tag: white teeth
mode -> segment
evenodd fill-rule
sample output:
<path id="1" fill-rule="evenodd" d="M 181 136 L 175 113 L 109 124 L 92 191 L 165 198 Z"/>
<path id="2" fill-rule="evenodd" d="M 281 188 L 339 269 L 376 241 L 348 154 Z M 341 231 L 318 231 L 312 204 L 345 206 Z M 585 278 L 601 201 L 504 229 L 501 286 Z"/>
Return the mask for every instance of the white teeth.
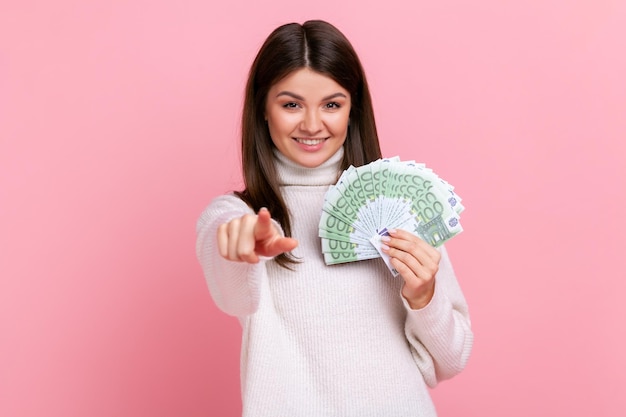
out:
<path id="1" fill-rule="evenodd" d="M 312 145 L 316 145 L 324 141 L 322 140 L 324 139 L 302 139 L 296 138 L 297 142 L 311 146 Z"/>

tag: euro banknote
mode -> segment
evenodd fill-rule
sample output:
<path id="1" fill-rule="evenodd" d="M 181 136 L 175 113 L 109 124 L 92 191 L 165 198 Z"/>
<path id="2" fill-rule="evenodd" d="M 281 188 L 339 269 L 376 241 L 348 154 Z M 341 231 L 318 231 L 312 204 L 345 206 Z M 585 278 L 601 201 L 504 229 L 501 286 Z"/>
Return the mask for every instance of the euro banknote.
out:
<path id="1" fill-rule="evenodd" d="M 392 267 L 387 256 L 381 250 L 381 237 L 389 234 L 388 229 L 404 229 L 414 234 L 436 248 L 463 231 L 460 220 L 460 215 L 465 209 L 453 186 L 441 178 L 431 169 L 424 164 L 409 160 L 403 162 L 398 156 L 391 158 L 383 158 L 359 167 L 349 166 L 340 176 L 336 183 L 329 188 L 326 194 L 319 223 L 319 234 L 323 256 L 327 265 L 371 259 L 381 257 L 395 276 L 398 272 Z"/>

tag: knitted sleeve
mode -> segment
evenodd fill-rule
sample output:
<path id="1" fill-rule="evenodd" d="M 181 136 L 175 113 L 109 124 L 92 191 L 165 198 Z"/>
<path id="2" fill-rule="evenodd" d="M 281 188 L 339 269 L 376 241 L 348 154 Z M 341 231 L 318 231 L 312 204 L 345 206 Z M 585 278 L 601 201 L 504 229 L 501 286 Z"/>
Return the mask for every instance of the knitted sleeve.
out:
<path id="1" fill-rule="evenodd" d="M 405 332 L 412 349 L 413 356 L 427 384 L 431 387 L 436 386 L 438 382 L 453 377 L 463 370 L 469 358 L 473 343 L 473 334 L 466 301 L 460 288 L 445 248 L 441 247 L 441 259 L 436 279 L 434 296 L 428 305 L 418 310 L 412 310 L 403 297 L 403 301 L 407 310 L 407 317 L 405 325 Z"/>
<path id="2" fill-rule="evenodd" d="M 220 256 L 217 245 L 217 230 L 219 225 L 246 214 L 253 214 L 253 210 L 233 194 L 227 194 L 214 199 L 204 211 L 197 222 L 196 229 L 197 238 L 196 245 L 196 254 L 200 263 L 212 297 L 216 304 L 221 310 L 230 315 L 241 317 L 254 313 L 259 306 L 260 286 L 263 278 L 266 273 L 265 263 L 269 258 L 261 258 L 260 262 L 256 264 L 229 261 Z"/>

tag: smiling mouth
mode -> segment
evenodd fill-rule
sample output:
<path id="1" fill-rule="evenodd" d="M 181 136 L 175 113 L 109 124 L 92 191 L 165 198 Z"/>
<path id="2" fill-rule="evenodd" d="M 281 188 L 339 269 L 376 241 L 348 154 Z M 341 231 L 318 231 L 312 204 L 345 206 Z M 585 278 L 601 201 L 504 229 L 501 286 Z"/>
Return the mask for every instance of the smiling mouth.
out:
<path id="1" fill-rule="evenodd" d="M 312 139 L 298 138 L 294 138 L 297 142 L 303 144 L 312 146 L 313 145 L 317 145 L 321 143 L 326 140 L 325 138 L 319 139 Z"/>

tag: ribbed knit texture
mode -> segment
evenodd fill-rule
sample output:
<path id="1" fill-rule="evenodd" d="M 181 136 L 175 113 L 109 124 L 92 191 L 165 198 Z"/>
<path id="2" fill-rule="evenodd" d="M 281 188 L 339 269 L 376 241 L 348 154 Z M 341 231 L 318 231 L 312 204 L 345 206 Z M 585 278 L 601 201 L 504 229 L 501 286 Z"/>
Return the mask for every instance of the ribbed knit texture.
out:
<path id="1" fill-rule="evenodd" d="M 218 307 L 228 314 L 239 317 L 242 327 L 241 380 L 244 417 L 352 417 L 390 417 L 437 416 L 426 386 L 435 386 L 438 381 L 454 376 L 463 369 L 470 354 L 473 339 L 467 307 L 446 252 L 443 248 L 434 297 L 425 308 L 412 311 L 400 294 L 403 282 L 401 277 L 394 278 L 381 259 L 326 266 L 321 251 L 318 226 L 324 196 L 329 186 L 336 182 L 343 153 L 342 149 L 328 161 L 316 169 L 301 168 L 277 152 L 276 159 L 282 191 L 292 216 L 293 236 L 300 244 L 293 252 L 302 262 L 289 271 L 267 258 L 256 264 L 231 262 L 220 257 L 216 243 L 217 226 L 252 210 L 232 194 L 217 197 L 202 214 L 197 224 L 197 255 L 205 274 L 210 292 Z"/>

